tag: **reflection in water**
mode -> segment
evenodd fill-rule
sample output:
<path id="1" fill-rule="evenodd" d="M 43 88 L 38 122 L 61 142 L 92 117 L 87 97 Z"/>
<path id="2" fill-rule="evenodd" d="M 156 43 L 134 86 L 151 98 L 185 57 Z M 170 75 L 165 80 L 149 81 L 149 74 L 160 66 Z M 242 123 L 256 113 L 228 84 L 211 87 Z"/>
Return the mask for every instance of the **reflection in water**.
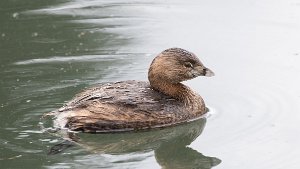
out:
<path id="1" fill-rule="evenodd" d="M 176 138 L 170 139 L 166 142 L 163 142 L 155 151 L 155 156 L 158 163 L 165 169 L 187 169 L 191 168 L 204 169 L 208 169 L 221 163 L 221 160 L 217 158 L 205 156 L 197 151 L 187 146 L 191 144 L 193 140 L 195 140 L 201 133 L 205 124 L 206 119 L 202 119 L 201 121 L 197 122 L 184 126 L 180 129 L 181 134 L 176 135 Z"/>
<path id="2" fill-rule="evenodd" d="M 87 160 L 87 161 L 96 160 L 99 158 L 99 154 L 110 154 L 114 156 L 130 156 L 134 157 L 137 153 L 140 157 L 145 156 L 154 150 L 154 154 L 157 161 L 161 167 L 168 169 L 189 168 L 207 169 L 217 165 L 221 162 L 218 158 L 205 156 L 193 149 L 187 146 L 191 144 L 202 132 L 206 122 L 205 118 L 193 122 L 163 129 L 152 130 L 147 132 L 143 132 L 131 133 L 133 132 L 114 134 L 99 134 L 95 135 L 91 134 L 78 134 L 76 136 L 68 134 L 67 138 L 72 140 L 82 147 L 88 152 L 95 154 L 89 158 L 96 158 Z M 70 141 L 66 141 L 62 144 L 59 144 L 52 147 L 50 153 L 54 154 L 58 151 L 57 147 L 63 148 L 67 148 L 71 146 Z M 125 165 L 130 165 L 130 162 L 144 160 L 144 158 L 134 158 L 134 161 L 129 157 L 126 158 L 132 160 L 124 160 L 121 162 Z M 73 165 L 84 165 L 76 163 Z"/>

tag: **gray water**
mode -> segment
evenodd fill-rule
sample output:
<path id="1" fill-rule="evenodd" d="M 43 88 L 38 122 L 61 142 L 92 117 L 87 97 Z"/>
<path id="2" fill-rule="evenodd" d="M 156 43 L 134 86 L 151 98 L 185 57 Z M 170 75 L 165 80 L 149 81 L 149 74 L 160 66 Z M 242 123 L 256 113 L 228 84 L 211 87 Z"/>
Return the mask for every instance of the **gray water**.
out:
<path id="1" fill-rule="evenodd" d="M 0 118 L 0 168 L 176 168 L 266 169 L 300 168 L 298 160 L 300 153 L 300 128 L 300 81 L 299 77 L 300 67 L 300 0 L 280 0 L 270 1 L 264 0 L 242 1 L 234 0 L 222 1 L 172 0 L 160 1 L 88 0 L 63 1 L 59 0 L 5 0 L 0 2 Z M 213 70 L 217 76 L 210 78 L 201 77 L 185 83 L 202 95 L 210 110 L 207 118 L 196 122 L 160 130 L 134 133 L 98 135 L 81 134 L 79 143 L 57 155 L 46 155 L 52 147 L 64 141 L 63 136 L 44 132 L 40 126 L 42 114 L 56 109 L 82 89 L 100 82 L 117 81 L 129 79 L 147 80 L 147 68 L 156 54 L 169 47 L 180 47 L 196 53 L 204 64 Z"/>

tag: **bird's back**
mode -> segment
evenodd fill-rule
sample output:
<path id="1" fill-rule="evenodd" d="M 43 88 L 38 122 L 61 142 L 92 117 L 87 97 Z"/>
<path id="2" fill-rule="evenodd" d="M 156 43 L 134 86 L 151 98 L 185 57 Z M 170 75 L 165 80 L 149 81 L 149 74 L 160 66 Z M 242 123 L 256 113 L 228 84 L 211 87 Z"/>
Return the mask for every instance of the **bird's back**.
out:
<path id="1" fill-rule="evenodd" d="M 89 88 L 78 94 L 69 102 L 64 106 L 56 111 L 55 110 L 56 118 L 55 123 L 57 127 L 63 128 L 65 127 L 75 131 L 92 132 L 112 132 L 136 130 L 161 127 L 168 126 L 187 121 L 199 118 L 203 114 L 193 112 L 182 102 L 164 94 L 153 90 L 148 82 L 138 81 L 124 81 L 122 82 L 100 84 L 93 87 Z"/>

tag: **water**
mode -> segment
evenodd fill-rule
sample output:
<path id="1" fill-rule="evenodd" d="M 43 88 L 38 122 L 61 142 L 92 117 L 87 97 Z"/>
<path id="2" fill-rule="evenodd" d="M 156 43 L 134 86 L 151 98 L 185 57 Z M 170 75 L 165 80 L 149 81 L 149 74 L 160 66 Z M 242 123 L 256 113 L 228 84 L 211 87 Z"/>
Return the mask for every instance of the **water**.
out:
<path id="1" fill-rule="evenodd" d="M 172 1 L 128 1 L 118 0 L 108 1 L 94 0 L 84 1 L 80 0 L 74 1 L 28 1 L 14 0 L 0 2 L 0 87 L 0 160 L 1 168 L 149 168 L 265 168 L 299 168 L 298 158 L 300 154 L 299 143 L 300 98 L 299 79 L 300 47 L 300 2 L 296 0 L 258 1 L 184 1 L 180 0 Z M 189 86 L 202 95 L 211 111 L 208 118 L 189 124 L 166 129 L 147 132 L 110 135 L 80 135 L 81 140 L 78 144 L 57 155 L 47 155 L 51 147 L 63 141 L 62 136 L 43 132 L 39 125 L 42 114 L 58 108 L 83 88 L 99 82 L 116 81 L 130 79 L 147 80 L 147 69 L 154 56 L 162 50 L 173 46 L 185 48 L 197 54 L 205 64 L 217 74 L 212 78 L 199 78 L 186 82 Z"/>

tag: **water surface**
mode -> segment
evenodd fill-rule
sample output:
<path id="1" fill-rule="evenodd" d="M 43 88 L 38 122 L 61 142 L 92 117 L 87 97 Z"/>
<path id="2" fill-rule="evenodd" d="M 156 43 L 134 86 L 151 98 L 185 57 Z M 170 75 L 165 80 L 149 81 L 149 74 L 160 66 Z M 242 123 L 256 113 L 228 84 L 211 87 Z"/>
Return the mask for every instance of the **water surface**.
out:
<path id="1" fill-rule="evenodd" d="M 297 0 L 258 1 L 184 1 L 180 0 L 172 1 L 129 1 L 117 0 L 109 1 L 93 0 L 85 1 L 81 0 L 71 1 L 54 0 L 32 1 L 11 0 L 0 2 L 0 87 L 0 163 L 3 168 L 157 168 L 268 168 L 299 168 L 298 158 L 300 154 L 299 146 L 300 94 L 299 66 L 300 60 L 300 4 Z M 63 142 L 62 135 L 52 134 L 42 131 L 39 125 L 42 114 L 58 108 L 83 88 L 101 82 L 127 80 L 125 79 L 147 80 L 147 70 L 150 63 L 157 53 L 167 48 L 177 46 L 194 52 L 210 68 L 215 72 L 216 76 L 212 78 L 198 78 L 185 83 L 202 95 L 211 111 L 208 117 L 195 123 L 147 132 L 112 135 L 80 135 L 81 141 L 58 155 L 47 155 L 51 147 Z"/>

